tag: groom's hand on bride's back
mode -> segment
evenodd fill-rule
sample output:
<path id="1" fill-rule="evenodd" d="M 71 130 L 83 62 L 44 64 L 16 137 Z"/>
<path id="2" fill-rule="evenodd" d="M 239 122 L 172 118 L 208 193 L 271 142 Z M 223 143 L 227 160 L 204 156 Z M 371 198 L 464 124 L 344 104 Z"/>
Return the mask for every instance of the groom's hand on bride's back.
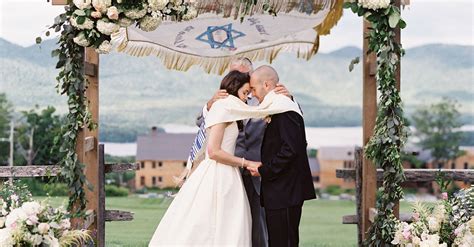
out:
<path id="1" fill-rule="evenodd" d="M 229 95 L 225 89 L 221 89 L 220 91 L 219 89 L 207 103 L 207 110 L 209 111 L 213 104 L 215 102 L 220 99 L 223 99 L 228 97 Z"/>
<path id="2" fill-rule="evenodd" d="M 290 98 L 291 99 L 293 99 L 293 97 L 284 85 L 280 83 L 279 82 L 274 90 L 274 92 L 277 94 L 281 94 L 286 96 Z"/>

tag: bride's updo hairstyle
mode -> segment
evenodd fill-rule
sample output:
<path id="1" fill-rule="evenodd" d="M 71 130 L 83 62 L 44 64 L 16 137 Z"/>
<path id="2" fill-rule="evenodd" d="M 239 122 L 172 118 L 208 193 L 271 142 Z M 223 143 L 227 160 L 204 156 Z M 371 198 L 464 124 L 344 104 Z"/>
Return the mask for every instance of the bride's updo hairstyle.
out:
<path id="1" fill-rule="evenodd" d="M 246 73 L 242 73 L 238 71 L 235 70 L 230 72 L 223 78 L 221 82 L 220 89 L 224 89 L 226 90 L 228 94 L 238 97 L 238 91 L 241 87 L 250 82 L 250 76 Z"/>
<path id="2" fill-rule="evenodd" d="M 243 73 L 235 70 L 230 72 L 223 78 L 221 82 L 220 89 L 224 89 L 228 92 L 227 93 L 236 97 L 239 97 L 238 92 L 239 89 L 246 84 L 250 82 L 250 77 L 248 73 Z M 240 131 L 243 130 L 243 123 L 241 120 L 237 121 L 238 127 Z"/>

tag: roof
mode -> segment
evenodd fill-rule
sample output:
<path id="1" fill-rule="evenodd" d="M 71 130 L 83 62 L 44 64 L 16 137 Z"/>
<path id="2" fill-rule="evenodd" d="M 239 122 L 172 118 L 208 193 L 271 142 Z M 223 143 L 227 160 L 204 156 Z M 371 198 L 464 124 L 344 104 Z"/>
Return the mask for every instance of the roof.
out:
<path id="1" fill-rule="evenodd" d="M 328 147 L 320 147 L 317 152 L 318 159 L 321 160 L 354 160 L 354 155 L 355 147 L 353 146 L 348 146 L 338 147 L 332 146 L 334 147 L 330 147 L 326 146 Z"/>
<path id="2" fill-rule="evenodd" d="M 309 163 L 310 167 L 312 173 L 319 172 L 320 172 L 320 165 L 318 159 L 314 158 L 308 158 Z"/>
<path id="3" fill-rule="evenodd" d="M 195 137 L 195 134 L 185 134 L 155 133 L 151 133 L 145 136 L 139 136 L 137 139 L 137 151 L 136 160 L 187 160 L 191 147 Z"/>

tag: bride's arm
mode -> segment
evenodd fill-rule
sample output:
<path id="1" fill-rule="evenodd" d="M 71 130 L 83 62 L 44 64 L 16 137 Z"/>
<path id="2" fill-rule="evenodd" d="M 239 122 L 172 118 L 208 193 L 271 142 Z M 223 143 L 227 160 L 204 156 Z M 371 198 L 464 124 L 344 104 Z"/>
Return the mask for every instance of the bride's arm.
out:
<path id="1" fill-rule="evenodd" d="M 241 157 L 237 157 L 221 149 L 222 142 L 224 135 L 225 129 L 229 123 L 222 123 L 214 125 L 210 128 L 207 147 L 209 156 L 211 159 L 216 161 L 219 163 L 236 167 L 242 167 L 242 161 L 243 161 Z M 244 160 L 243 167 L 257 167 L 262 163 L 246 160 Z"/>

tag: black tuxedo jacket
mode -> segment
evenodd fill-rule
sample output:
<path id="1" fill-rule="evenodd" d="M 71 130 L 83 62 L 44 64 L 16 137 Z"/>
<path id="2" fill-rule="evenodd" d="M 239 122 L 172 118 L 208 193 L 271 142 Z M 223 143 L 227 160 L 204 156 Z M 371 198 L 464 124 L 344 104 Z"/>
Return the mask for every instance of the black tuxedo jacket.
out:
<path id="1" fill-rule="evenodd" d="M 261 150 L 261 160 L 263 165 L 258 169 L 262 179 L 261 188 L 261 205 L 267 209 L 280 209 L 300 205 L 305 201 L 316 198 L 313 182 L 307 155 L 307 146 L 304 122 L 302 116 L 295 112 L 291 111 L 271 116 L 271 121 L 266 127 Z"/>

